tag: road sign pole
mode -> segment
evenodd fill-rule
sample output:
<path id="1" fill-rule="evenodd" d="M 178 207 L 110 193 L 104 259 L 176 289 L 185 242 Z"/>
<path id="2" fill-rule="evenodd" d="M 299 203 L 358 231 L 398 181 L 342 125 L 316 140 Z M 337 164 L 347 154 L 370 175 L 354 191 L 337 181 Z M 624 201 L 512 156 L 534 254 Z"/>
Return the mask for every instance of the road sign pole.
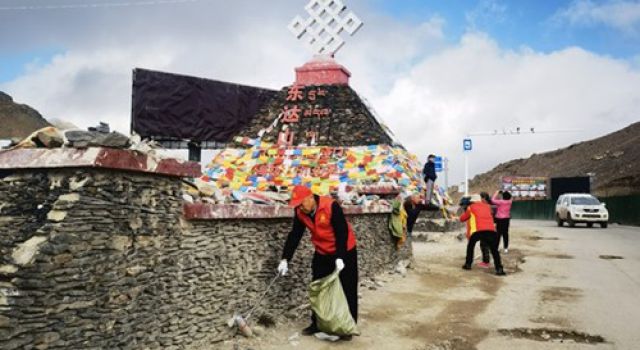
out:
<path id="1" fill-rule="evenodd" d="M 469 177 L 468 160 L 468 156 L 469 152 L 471 152 L 473 148 L 472 144 L 472 140 L 469 138 L 467 138 L 463 140 L 463 142 L 464 162 L 465 162 L 465 196 L 469 196 Z"/>
<path id="2" fill-rule="evenodd" d="M 465 173 L 465 196 L 468 196 L 469 194 L 469 181 L 468 176 L 469 178 L 468 159 L 468 151 L 465 151 L 464 153 Z"/>

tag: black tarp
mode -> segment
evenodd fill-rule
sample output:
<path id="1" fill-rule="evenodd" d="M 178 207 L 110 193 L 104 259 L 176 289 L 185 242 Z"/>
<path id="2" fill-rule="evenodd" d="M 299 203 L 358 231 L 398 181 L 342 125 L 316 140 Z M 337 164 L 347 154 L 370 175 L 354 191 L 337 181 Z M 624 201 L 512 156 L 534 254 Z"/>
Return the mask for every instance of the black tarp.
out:
<path id="1" fill-rule="evenodd" d="M 276 91 L 212 80 L 135 68 L 133 72 L 132 107 L 131 129 L 143 137 L 158 140 L 184 140 L 218 142 L 223 143 L 227 142 L 250 122 L 262 106 L 275 96 Z"/>
<path id="2" fill-rule="evenodd" d="M 551 196 L 553 200 L 557 200 L 560 195 L 567 193 L 590 193 L 590 177 L 563 177 L 561 178 L 551 178 Z"/>

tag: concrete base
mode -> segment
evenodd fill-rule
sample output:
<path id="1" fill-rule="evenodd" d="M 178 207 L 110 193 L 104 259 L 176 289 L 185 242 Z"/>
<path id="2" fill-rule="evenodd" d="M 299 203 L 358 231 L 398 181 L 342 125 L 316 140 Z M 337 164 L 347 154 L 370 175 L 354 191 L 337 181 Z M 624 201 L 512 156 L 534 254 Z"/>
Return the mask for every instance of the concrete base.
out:
<path id="1" fill-rule="evenodd" d="M 351 73 L 343 66 L 337 63 L 332 57 L 319 55 L 314 57 L 314 59 L 300 67 L 296 68 L 296 84 L 304 86 L 317 85 L 349 85 L 349 80 Z"/>

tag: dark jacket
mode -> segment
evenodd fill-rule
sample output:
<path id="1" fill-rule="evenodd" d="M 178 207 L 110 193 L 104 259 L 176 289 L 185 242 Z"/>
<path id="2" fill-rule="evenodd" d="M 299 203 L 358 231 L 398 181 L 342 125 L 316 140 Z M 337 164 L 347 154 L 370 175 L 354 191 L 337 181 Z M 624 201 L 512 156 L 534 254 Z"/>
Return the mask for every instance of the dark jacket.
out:
<path id="1" fill-rule="evenodd" d="M 407 214 L 407 232 L 411 233 L 419 215 L 421 210 L 425 210 L 426 206 L 423 204 L 414 204 L 409 197 L 402 203 Z"/>
<path id="2" fill-rule="evenodd" d="M 428 180 L 431 180 L 435 182 L 437 178 L 435 167 L 435 163 L 427 161 L 423 169 L 423 174 L 425 182 Z"/>

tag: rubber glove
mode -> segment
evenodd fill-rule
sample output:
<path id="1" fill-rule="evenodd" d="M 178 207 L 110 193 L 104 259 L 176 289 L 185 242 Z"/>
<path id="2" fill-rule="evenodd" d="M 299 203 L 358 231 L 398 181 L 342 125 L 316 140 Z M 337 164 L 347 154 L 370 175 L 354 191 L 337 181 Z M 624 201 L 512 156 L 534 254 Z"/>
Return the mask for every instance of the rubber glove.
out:
<path id="1" fill-rule="evenodd" d="M 288 265 L 287 260 L 283 259 L 279 264 L 277 268 L 277 272 L 281 275 L 279 276 L 284 276 L 287 274 L 288 270 Z"/>
<path id="2" fill-rule="evenodd" d="M 342 259 L 339 258 L 335 260 L 336 268 L 337 271 L 339 272 L 343 270 L 345 265 Z"/>

